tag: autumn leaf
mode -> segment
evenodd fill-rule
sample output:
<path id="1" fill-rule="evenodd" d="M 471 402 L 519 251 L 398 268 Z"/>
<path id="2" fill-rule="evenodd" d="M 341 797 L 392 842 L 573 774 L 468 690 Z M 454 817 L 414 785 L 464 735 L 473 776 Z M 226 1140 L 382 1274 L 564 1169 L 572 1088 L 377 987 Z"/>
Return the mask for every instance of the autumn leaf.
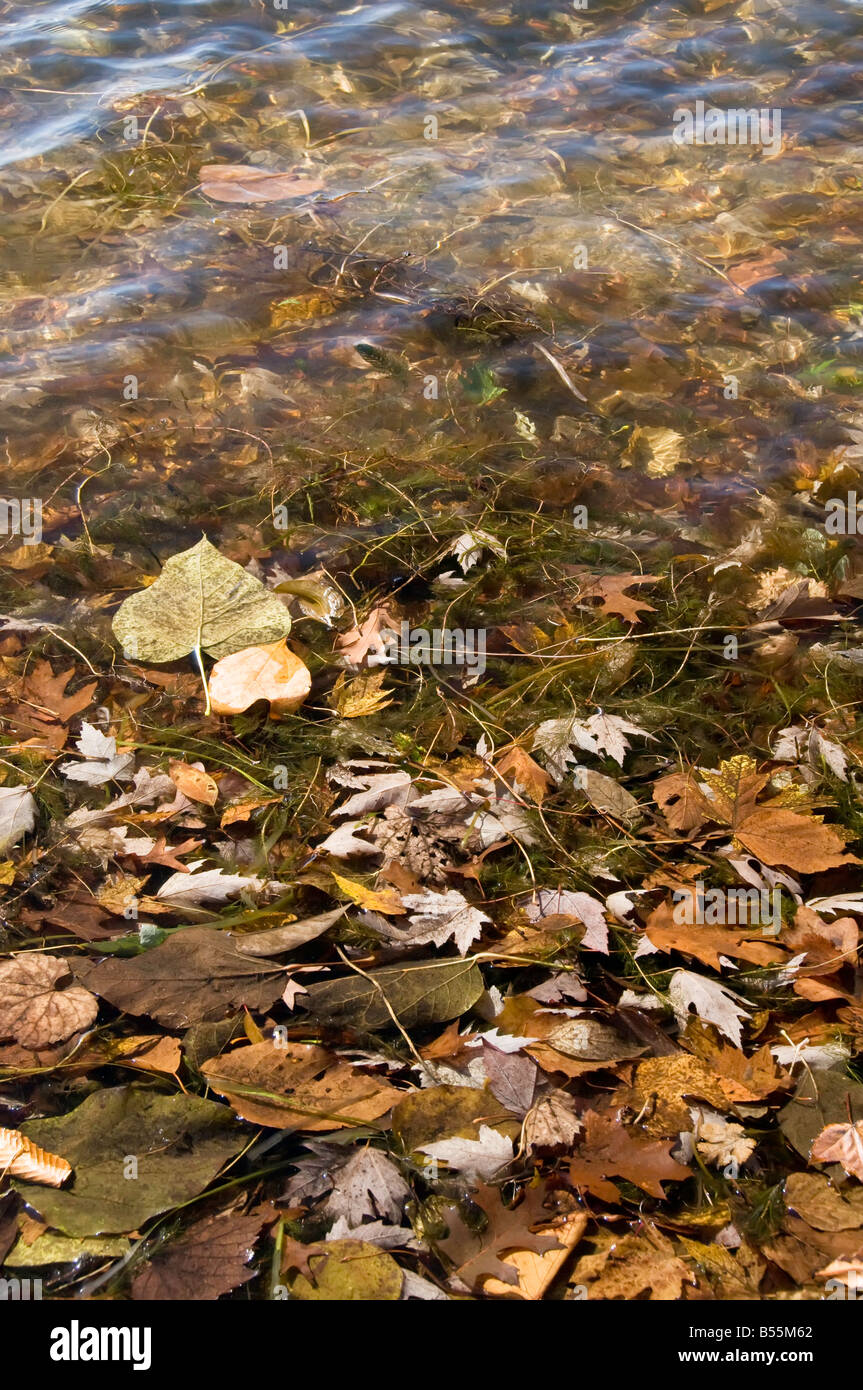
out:
<path id="1" fill-rule="evenodd" d="M 770 866 L 783 865 L 797 872 L 815 874 L 860 863 L 858 858 L 846 851 L 844 841 L 836 830 L 813 818 L 788 810 L 764 807 L 754 811 L 735 827 L 734 834 L 739 843 L 763 863 Z"/>
<path id="2" fill-rule="evenodd" d="M 127 657 L 147 663 L 164 664 L 194 653 L 206 652 L 217 659 L 259 644 L 278 641 L 290 632 L 291 620 L 284 604 L 241 566 L 226 558 L 205 537 L 192 548 L 168 558 L 155 582 L 126 599 L 113 618 L 113 629 Z"/>
<path id="3" fill-rule="evenodd" d="M 66 1160 L 39 1147 L 18 1130 L 0 1127 L 0 1174 L 21 1178 L 27 1181 L 45 1184 L 59 1188 L 71 1174 L 73 1168 Z"/>
<path id="4" fill-rule="evenodd" d="M 253 166 L 226 164 L 204 164 L 200 170 L 201 189 L 204 194 L 218 202 L 244 204 L 279 202 L 308 196 L 323 188 L 323 179 L 315 176 L 305 177 L 292 171 L 278 172 Z"/>
<path id="5" fill-rule="evenodd" d="M 515 745 L 504 754 L 495 765 L 498 772 L 510 782 L 516 792 L 521 792 L 531 797 L 540 806 L 552 785 L 552 779 L 530 756 L 524 749 Z"/>
<path id="6" fill-rule="evenodd" d="M 249 1267 L 259 1233 L 264 1222 L 261 1216 L 229 1213 L 208 1217 L 193 1224 L 162 1253 L 155 1255 L 136 1275 L 132 1283 L 131 1294 L 134 1300 L 161 1301 L 213 1301 L 254 1278 L 255 1270 Z"/>
<path id="7" fill-rule="evenodd" d="M 333 879 L 342 894 L 367 911 L 376 911 L 387 915 L 404 914 L 407 910 L 397 892 L 390 888 L 379 891 L 368 888 L 362 884 L 333 873 Z"/>
<path id="8" fill-rule="evenodd" d="M 391 692 L 383 688 L 385 671 L 362 673 L 347 682 L 344 672 L 338 677 L 328 698 L 328 702 L 342 718 L 358 718 L 376 714 L 389 706 L 392 702 Z"/>
<path id="9" fill-rule="evenodd" d="M 214 779 L 205 772 L 202 764 L 192 765 L 179 760 L 172 760 L 169 767 L 170 777 L 180 792 L 190 800 L 213 806 L 218 798 L 218 786 Z"/>
<path id="10" fill-rule="evenodd" d="M 619 1199 L 617 1188 L 607 1179 L 613 1176 L 625 1179 L 656 1198 L 664 1198 L 663 1181 L 682 1181 L 690 1175 L 690 1170 L 670 1157 L 671 1143 L 632 1137 L 633 1133 L 609 1117 L 590 1110 L 582 1116 L 585 1127 L 579 1151 L 570 1164 L 569 1181 L 575 1188 L 585 1188 L 599 1198 L 616 1203 Z"/>
<path id="11" fill-rule="evenodd" d="M 211 704 L 214 714 L 235 715 L 242 713 L 258 700 L 268 700 L 272 717 L 297 710 L 311 690 L 311 673 L 300 658 L 288 649 L 286 639 L 278 642 L 250 647 L 222 658 L 215 664 L 209 678 Z"/>
<path id="12" fill-rule="evenodd" d="M 828 1125 L 817 1135 L 812 1144 L 810 1157 L 812 1161 L 840 1163 L 846 1172 L 856 1177 L 863 1183 L 863 1121 L 841 1123 Z"/>
<path id="13" fill-rule="evenodd" d="M 299 1129 L 309 1131 L 333 1130 L 364 1121 L 374 1121 L 391 1109 L 401 1094 L 382 1077 L 365 1075 L 319 1046 L 292 1043 L 278 1047 L 267 1041 L 238 1049 L 204 1063 L 200 1070 L 211 1087 L 229 1100 L 238 1115 L 252 1122 L 288 1132 Z"/>
<path id="14" fill-rule="evenodd" d="M 70 984 L 71 972 L 69 962 L 62 957 L 34 952 L 24 952 L 0 963 L 0 1036 L 15 1038 L 23 1047 L 38 1048 L 62 1041 L 92 1025 L 98 1011 L 98 1001 L 90 991 L 76 984 Z"/>
<path id="15" fill-rule="evenodd" d="M 625 591 L 633 586 L 659 582 L 661 577 L 656 575 L 614 574 L 605 574 L 591 581 L 581 594 L 583 598 L 600 598 L 600 608 L 603 613 L 612 616 L 619 616 L 628 622 L 639 623 L 641 613 L 657 611 L 652 606 L 628 595 Z"/>

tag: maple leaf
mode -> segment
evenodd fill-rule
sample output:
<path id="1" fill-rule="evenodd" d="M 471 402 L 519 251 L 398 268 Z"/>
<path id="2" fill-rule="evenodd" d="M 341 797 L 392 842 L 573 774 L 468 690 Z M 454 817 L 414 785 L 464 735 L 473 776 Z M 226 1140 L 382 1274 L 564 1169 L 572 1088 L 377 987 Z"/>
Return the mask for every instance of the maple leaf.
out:
<path id="1" fill-rule="evenodd" d="M 383 1218 L 396 1225 L 400 1222 L 410 1190 L 394 1163 L 378 1150 L 370 1147 L 356 1152 L 337 1173 L 334 1187 L 323 1208 L 326 1215 L 345 1219 L 350 1227 L 359 1227 L 367 1216 L 376 1219 Z"/>
<path id="2" fill-rule="evenodd" d="M 26 786 L 0 787 L 0 852 L 4 852 L 34 828 L 36 812 L 36 801 Z"/>
<path id="3" fill-rule="evenodd" d="M 547 754 L 549 771 L 559 782 L 565 775 L 569 764 L 576 761 L 574 747 L 599 755 L 605 752 L 622 766 L 625 754 L 630 745 L 624 734 L 629 733 L 653 740 L 654 736 L 639 726 L 618 716 L 607 715 L 600 711 L 584 720 L 576 718 L 545 720 L 536 730 L 533 747 L 543 750 Z"/>
<path id="4" fill-rule="evenodd" d="M 432 1158 L 444 1161 L 452 1168 L 461 1172 L 470 1179 L 488 1180 L 513 1159 L 513 1141 L 487 1125 L 480 1125 L 477 1139 L 457 1137 L 419 1146 L 420 1151 L 426 1153 Z"/>
<path id="5" fill-rule="evenodd" d="M 678 970 L 669 983 L 669 996 L 679 1023 L 684 1027 L 688 1019 L 690 1008 L 694 1008 L 699 1018 L 713 1024 L 739 1048 L 741 1040 L 741 1020 L 746 1017 L 746 1009 L 741 1000 L 724 985 L 687 971 Z"/>
<path id="6" fill-rule="evenodd" d="M 100 786 L 111 780 L 127 780 L 131 778 L 135 760 L 133 754 L 118 754 L 115 738 L 104 735 L 96 726 L 84 722 L 76 746 L 86 760 L 82 763 L 68 762 L 60 764 L 60 771 L 69 780 L 80 781 L 92 786 Z"/>
<path id="7" fill-rule="evenodd" d="M 487 1224 L 482 1232 L 471 1231 L 457 1207 L 453 1204 L 444 1214 L 449 1230 L 447 1238 L 436 1242 L 437 1246 L 454 1264 L 456 1277 L 472 1290 L 487 1276 L 493 1276 L 512 1286 L 518 1285 L 518 1270 L 502 1258 L 510 1250 L 530 1250 L 540 1254 L 560 1248 L 554 1233 L 534 1234 L 532 1227 L 549 1223 L 550 1215 L 543 1207 L 543 1188 L 527 1188 L 520 1203 L 513 1207 L 504 1207 L 497 1189 L 481 1184 L 471 1193 L 471 1201 L 486 1216 Z"/>
<path id="8" fill-rule="evenodd" d="M 696 1147 L 699 1153 L 707 1162 L 722 1166 L 735 1162 L 741 1164 L 745 1163 L 754 1151 L 756 1144 L 755 1140 L 747 1137 L 741 1125 L 728 1122 L 719 1117 L 702 1120 L 698 1127 Z"/>
<path id="9" fill-rule="evenodd" d="M 828 739 L 814 727 L 790 726 L 779 731 L 773 749 L 773 757 L 780 761 L 807 762 L 817 771 L 821 771 L 823 762 L 839 780 L 847 781 L 847 755 L 840 745 Z"/>
<path id="10" fill-rule="evenodd" d="M 612 1202 L 620 1200 L 617 1188 L 607 1179 L 612 1176 L 622 1177 L 656 1198 L 665 1198 L 662 1181 L 681 1181 L 690 1176 L 690 1169 L 670 1157 L 671 1142 L 633 1137 L 632 1133 L 610 1116 L 587 1110 L 583 1117 L 585 1129 L 580 1151 L 570 1164 L 569 1179 L 574 1187 L 587 1189 L 599 1198 Z"/>
<path id="11" fill-rule="evenodd" d="M 766 806 L 755 810 L 734 828 L 735 839 L 764 864 L 771 866 L 782 865 L 801 873 L 820 873 L 833 868 L 847 867 L 862 861 L 845 850 L 845 843 L 836 830 L 814 818 L 791 811 Z"/>
<path id="12" fill-rule="evenodd" d="M 461 955 L 465 955 L 472 942 L 481 935 L 483 926 L 492 922 L 489 917 L 469 904 L 462 894 L 454 890 L 441 893 L 428 889 L 421 894 L 407 894 L 402 900 L 406 908 L 414 914 L 410 918 L 410 939 L 415 944 L 434 944 L 440 946 L 450 939 L 454 940 Z"/>
<path id="13" fill-rule="evenodd" d="M 703 797 L 692 774 L 672 773 L 659 779 L 653 786 L 654 800 L 661 810 L 669 826 L 673 829 L 687 831 L 699 829 L 708 817 Z"/>
<path id="14" fill-rule="evenodd" d="M 357 667 L 364 663 L 368 664 L 388 660 L 388 646 L 381 634 L 387 631 L 391 631 L 397 628 L 397 620 L 391 615 L 386 607 L 377 607 L 372 609 L 362 624 L 337 637 L 335 645 L 335 649 L 342 660 L 348 665 Z"/>
<path id="15" fill-rule="evenodd" d="M 855 1123 L 844 1123 L 828 1125 L 816 1136 L 812 1144 L 810 1159 L 822 1162 L 839 1162 L 847 1173 L 854 1175 L 863 1183 L 863 1120 Z"/>
<path id="16" fill-rule="evenodd" d="M 658 582 L 661 577 L 656 575 L 643 575 L 626 574 L 622 575 L 603 575 L 593 580 L 581 593 L 581 597 L 588 598 L 595 597 L 601 600 L 600 606 L 602 613 L 621 616 L 625 621 L 639 623 L 641 612 L 655 612 L 655 608 L 626 594 L 625 590 L 633 586 Z"/>
<path id="17" fill-rule="evenodd" d="M 530 756 L 524 749 L 514 746 L 499 759 L 495 768 L 502 776 L 510 778 L 514 789 L 527 794 L 538 804 L 542 803 L 551 785 L 551 778 Z"/>

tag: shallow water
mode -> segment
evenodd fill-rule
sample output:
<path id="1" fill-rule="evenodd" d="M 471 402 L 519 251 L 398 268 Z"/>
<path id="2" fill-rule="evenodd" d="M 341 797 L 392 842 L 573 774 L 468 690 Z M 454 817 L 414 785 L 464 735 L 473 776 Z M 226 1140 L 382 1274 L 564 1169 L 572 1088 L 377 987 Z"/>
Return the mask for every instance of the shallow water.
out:
<path id="1" fill-rule="evenodd" d="M 799 509 L 799 471 L 813 479 L 847 442 L 863 377 L 860 284 L 862 4 L 835 3 L 592 3 L 584 11 L 558 3 L 308 5 L 236 0 L 114 4 L 35 2 L 0 9 L 3 104 L 0 380 L 9 494 L 43 497 L 45 541 L 82 538 L 111 548 L 119 570 L 93 581 L 123 587 L 123 565 L 165 555 L 206 528 L 242 558 L 286 540 L 271 528 L 279 504 L 316 561 L 375 523 L 384 533 L 416 524 L 414 511 L 460 498 L 468 511 L 566 509 L 588 491 L 595 516 L 631 535 L 630 502 L 651 514 L 678 509 L 674 530 L 713 517 L 724 539 L 744 525 L 747 504 L 765 489 Z M 676 145 L 674 111 L 697 103 L 780 112 L 782 136 L 771 145 Z M 200 189 L 200 166 L 222 162 L 289 171 L 320 186 L 311 195 L 247 206 L 216 202 Z M 49 578 L 10 598 L 46 605 Z M 670 443 L 644 431 L 672 429 Z"/>

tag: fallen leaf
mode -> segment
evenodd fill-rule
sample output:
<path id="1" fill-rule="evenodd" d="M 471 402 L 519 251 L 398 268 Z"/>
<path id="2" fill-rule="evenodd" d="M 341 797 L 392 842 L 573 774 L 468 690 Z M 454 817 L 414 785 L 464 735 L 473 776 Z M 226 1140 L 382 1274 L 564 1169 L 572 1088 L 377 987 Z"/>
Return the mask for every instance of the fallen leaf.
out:
<path id="1" fill-rule="evenodd" d="M 261 1216 L 229 1214 L 207 1218 L 192 1225 L 163 1252 L 156 1255 L 137 1273 L 132 1283 L 131 1294 L 133 1300 L 162 1301 L 214 1301 L 252 1279 L 255 1273 L 249 1266 L 263 1222 Z"/>
<path id="2" fill-rule="evenodd" d="M 52 1227 L 69 1236 L 126 1233 L 137 1230 L 153 1216 L 187 1202 L 205 1189 L 225 1163 L 248 1144 L 248 1135 L 224 1106 L 190 1095 L 177 1093 L 166 1095 L 134 1085 L 98 1090 L 66 1114 L 56 1118 L 27 1121 L 22 1128 L 30 1140 L 67 1156 L 75 1172 L 74 1188 L 48 1192 L 16 1179 L 15 1185 L 26 1203 Z M 135 1162 L 135 1179 L 128 1177 L 130 1156 Z"/>
<path id="3" fill-rule="evenodd" d="M 440 947 L 452 938 L 461 956 L 465 955 L 473 942 L 481 935 L 483 926 L 492 922 L 489 917 L 469 904 L 462 894 L 454 890 L 440 893 L 427 888 L 422 894 L 407 894 L 402 897 L 404 908 L 410 912 L 410 939 L 413 944 L 434 944 Z"/>
<path id="4" fill-rule="evenodd" d="M 840 1192 L 824 1175 L 811 1173 L 790 1173 L 785 1181 L 784 1198 L 786 1206 L 797 1213 L 810 1226 L 819 1231 L 838 1231 L 863 1228 L 863 1188 L 853 1188 L 846 1192 Z"/>
<path id="5" fill-rule="evenodd" d="M 253 166 L 226 164 L 204 164 L 199 171 L 202 193 L 218 202 L 242 204 L 276 202 L 309 196 L 323 188 L 323 179 L 319 177 L 302 177 L 291 171 L 277 172 Z"/>
<path id="6" fill-rule="evenodd" d="M 36 802 L 26 786 L 1 786 L 0 791 L 0 852 L 4 852 L 19 841 L 25 834 L 32 830 L 35 824 Z"/>
<path id="7" fill-rule="evenodd" d="M 408 1028 L 458 1017 L 474 1004 L 484 990 L 484 981 L 477 965 L 469 961 L 432 961 L 415 962 L 402 966 L 390 966 L 374 971 L 311 985 L 300 1004 L 312 1014 L 335 1025 L 353 1026 L 370 1032 L 393 1027 L 393 1013 L 404 1028 Z"/>
<path id="8" fill-rule="evenodd" d="M 0 1127 L 0 1173 L 32 1182 L 60 1187 L 72 1173 L 72 1167 L 68 1161 L 39 1147 L 18 1130 Z"/>
<path id="9" fill-rule="evenodd" d="M 634 1137 L 633 1133 L 610 1118 L 590 1110 L 583 1117 L 585 1127 L 580 1150 L 570 1164 L 569 1179 L 573 1187 L 586 1189 L 601 1199 L 615 1203 L 619 1200 L 619 1193 L 609 1178 L 615 1176 L 625 1179 L 654 1197 L 664 1199 L 663 1181 L 682 1181 L 690 1175 L 690 1169 L 670 1158 L 671 1143 Z"/>
<path id="10" fill-rule="evenodd" d="M 177 760 L 172 760 L 169 771 L 171 779 L 179 791 L 192 801 L 214 806 L 218 797 L 218 786 L 214 779 L 206 773 L 201 764 L 193 765 Z"/>
<path id="11" fill-rule="evenodd" d="M 446 1162 L 448 1166 L 461 1172 L 470 1180 L 488 1181 L 504 1166 L 511 1162 L 513 1157 L 513 1145 L 511 1140 L 488 1126 L 480 1125 L 477 1138 L 453 1138 L 426 1145 L 420 1146 L 420 1150 L 434 1159 Z"/>
<path id="12" fill-rule="evenodd" d="M 98 1012 L 98 1001 L 90 991 L 76 984 L 67 983 L 72 979 L 69 961 L 61 957 L 35 952 L 23 952 L 0 963 L 0 1036 L 14 1038 L 24 1047 L 37 1048 L 63 1041 L 93 1024 Z"/>
<path id="13" fill-rule="evenodd" d="M 770 866 L 783 865 L 797 872 L 811 874 L 861 863 L 859 859 L 846 851 L 844 841 L 834 829 L 812 818 L 792 811 L 763 807 L 754 811 L 734 829 L 735 838 L 761 862 Z"/>
<path id="14" fill-rule="evenodd" d="M 291 623 L 286 607 L 259 580 L 221 554 L 204 536 L 195 547 L 168 558 L 158 578 L 148 587 L 126 598 L 113 619 L 113 629 L 127 657 L 147 663 L 166 664 L 196 652 L 206 652 L 217 659 L 256 645 L 275 642 L 289 634 Z"/>
<path id="15" fill-rule="evenodd" d="M 580 597 L 587 598 L 595 597 L 600 599 L 600 609 L 606 615 L 619 616 L 628 622 L 635 623 L 641 622 L 640 613 L 656 611 L 654 607 L 630 596 L 625 591 L 632 586 L 659 582 L 661 576 L 625 574 L 621 575 L 607 574 L 594 579 L 582 592 Z"/>
<path id="16" fill-rule="evenodd" d="M 365 1218 L 382 1219 L 395 1224 L 400 1223 L 406 1202 L 411 1195 L 411 1191 L 393 1162 L 377 1149 L 366 1147 L 353 1154 L 336 1175 L 333 1189 L 323 1206 L 324 1214 L 337 1218 L 342 1217 L 353 1227 L 357 1227 Z"/>
<path id="17" fill-rule="evenodd" d="M 130 959 L 106 958 L 86 973 L 87 987 L 119 1009 L 136 1016 L 151 1016 L 167 1028 L 188 1027 L 192 1022 L 219 1021 L 244 1005 L 254 1012 L 269 1009 L 284 988 L 284 972 L 280 966 L 256 961 L 238 951 L 233 943 L 217 930 L 192 927 L 183 929 L 154 948 Z"/>
<path id="18" fill-rule="evenodd" d="M 362 672 L 347 683 L 344 671 L 338 678 L 328 698 L 328 702 L 342 718 L 357 718 L 379 713 L 392 703 L 391 692 L 383 687 L 386 671 Z"/>
<path id="19" fill-rule="evenodd" d="M 685 1027 L 690 1009 L 694 1008 L 697 1016 L 703 1020 L 713 1024 L 739 1048 L 741 1040 L 741 1021 L 747 1017 L 746 1007 L 734 993 L 721 983 L 680 969 L 673 975 L 669 985 L 669 997 L 680 1025 Z"/>
<path id="20" fill-rule="evenodd" d="M 239 1115 L 253 1123 L 291 1132 L 299 1129 L 309 1131 L 337 1130 L 347 1124 L 377 1119 L 391 1109 L 401 1093 L 380 1077 L 364 1075 L 321 1047 L 299 1044 L 275 1047 L 270 1041 L 239 1048 L 204 1063 L 200 1069 L 211 1087 L 226 1097 Z"/>
<path id="21" fill-rule="evenodd" d="M 856 1177 L 863 1183 L 863 1120 L 855 1123 L 848 1122 L 828 1125 L 816 1136 L 812 1144 L 810 1156 L 811 1161 L 830 1162 L 839 1162 L 847 1173 Z"/>
<path id="22" fill-rule="evenodd" d="M 552 785 L 551 778 L 530 756 L 525 750 L 516 745 L 507 751 L 498 761 L 495 766 L 498 773 L 509 781 L 516 792 L 528 795 L 540 806 Z"/>
<path id="23" fill-rule="evenodd" d="M 224 657 L 215 664 L 209 678 L 210 699 L 213 712 L 220 715 L 236 715 L 242 713 L 258 700 L 268 700 L 272 717 L 297 710 L 311 690 L 311 673 L 301 659 L 288 649 L 286 639 L 277 642 L 249 647 Z"/>
<path id="24" fill-rule="evenodd" d="M 401 1269 L 390 1255 L 367 1242 L 356 1240 L 337 1240 L 303 1248 L 303 1259 L 311 1277 L 299 1273 L 290 1284 L 291 1297 L 303 1301 L 398 1301 L 401 1296 L 403 1277 Z"/>
<path id="25" fill-rule="evenodd" d="M 84 782 L 91 786 L 100 786 L 110 780 L 127 780 L 131 778 L 135 760 L 133 754 L 117 754 L 116 740 L 103 734 L 96 726 L 84 722 L 76 746 L 86 760 L 82 763 L 68 762 L 60 764 L 59 769 L 66 779 Z"/>

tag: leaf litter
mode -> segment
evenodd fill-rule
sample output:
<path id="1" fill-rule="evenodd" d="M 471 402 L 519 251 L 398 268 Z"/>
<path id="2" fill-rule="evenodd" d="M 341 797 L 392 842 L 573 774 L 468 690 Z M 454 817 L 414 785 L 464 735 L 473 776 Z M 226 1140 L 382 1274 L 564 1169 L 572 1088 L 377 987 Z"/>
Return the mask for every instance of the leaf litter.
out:
<path id="1" fill-rule="evenodd" d="M 0 894 L 0 1166 L 8 1268 L 45 1270 L 52 1298 L 74 1298 L 80 1270 L 99 1270 L 107 1297 L 361 1299 L 814 1299 L 861 1267 L 860 760 L 861 574 L 860 534 L 830 535 L 825 503 L 861 488 L 860 297 L 848 269 L 859 242 L 859 183 L 840 142 L 791 141 L 773 159 L 740 162 L 738 150 L 658 150 L 649 84 L 633 80 L 611 13 L 478 16 L 466 34 L 454 7 L 435 15 L 434 63 L 409 5 L 393 19 L 394 53 L 369 50 L 362 25 L 319 33 L 282 73 L 267 7 L 243 20 L 255 40 L 242 64 L 205 72 L 194 92 L 109 96 L 114 117 L 147 107 L 147 136 L 127 144 L 97 114 L 91 137 L 34 155 L 10 198 L 3 278 L 5 458 L 10 493 L 46 478 L 42 541 L 0 546 Z M 630 36 L 644 60 L 691 80 L 687 50 L 656 14 L 632 15 Z M 797 51 L 779 85 L 804 124 L 829 102 L 829 78 Z M 577 142 L 548 102 L 580 51 L 595 74 Z M 463 144 L 417 138 L 415 100 L 459 108 Z M 8 101 L 20 132 L 42 124 L 32 72 L 24 58 Z M 693 49 L 706 40 L 734 67 L 713 19 L 692 12 Z M 545 55 L 538 98 L 524 78 L 540 30 Z M 608 119 L 605 90 L 627 91 L 627 129 Z M 33 245 L 63 274 L 21 273 Z M 298 2 L 278 35 L 320 19 Z M 569 265 L 574 221 L 591 266 Z M 462 660 L 445 660 L 440 635 L 459 633 Z M 755 43 L 772 29 L 758 13 L 745 21 Z"/>

